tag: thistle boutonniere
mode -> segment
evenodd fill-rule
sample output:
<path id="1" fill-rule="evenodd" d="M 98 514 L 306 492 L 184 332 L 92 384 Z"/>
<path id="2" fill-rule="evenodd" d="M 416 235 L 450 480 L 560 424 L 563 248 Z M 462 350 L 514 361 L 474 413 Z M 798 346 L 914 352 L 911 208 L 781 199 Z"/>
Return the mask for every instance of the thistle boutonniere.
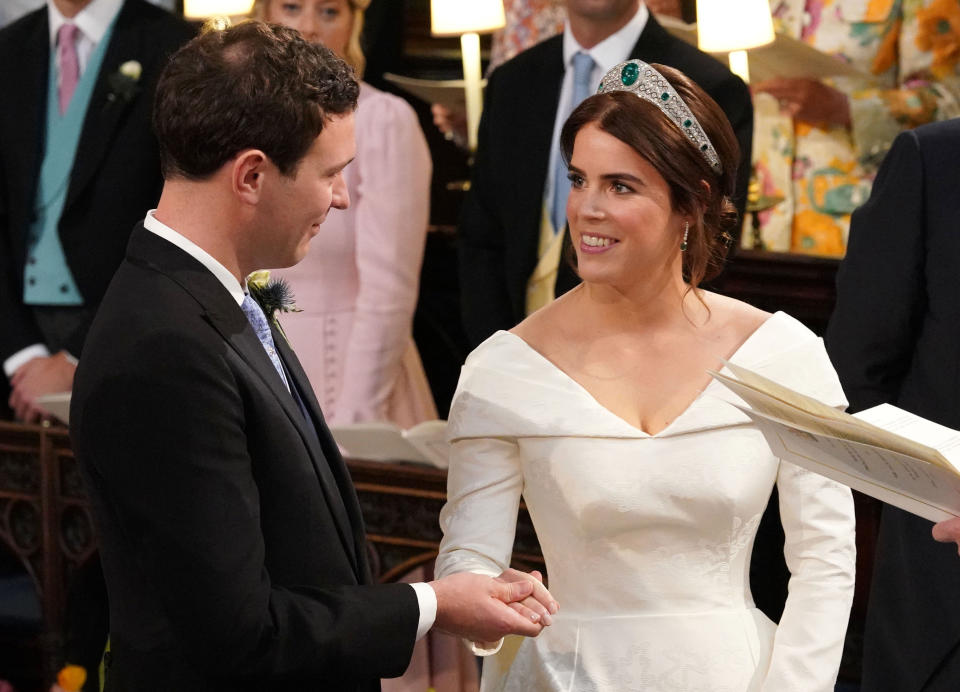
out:
<path id="1" fill-rule="evenodd" d="M 139 61 L 129 60 L 120 65 L 117 71 L 109 75 L 108 82 L 111 90 L 107 97 L 108 102 L 122 101 L 126 103 L 132 100 L 139 90 L 138 83 L 142 73 L 142 67 Z"/>
<path id="2" fill-rule="evenodd" d="M 250 295 L 260 306 L 269 322 L 271 322 L 283 333 L 277 317 L 277 312 L 302 312 L 300 308 L 296 306 L 292 292 L 288 283 L 282 279 L 271 279 L 269 270 L 260 270 L 254 272 L 247 277 L 247 285 Z"/>

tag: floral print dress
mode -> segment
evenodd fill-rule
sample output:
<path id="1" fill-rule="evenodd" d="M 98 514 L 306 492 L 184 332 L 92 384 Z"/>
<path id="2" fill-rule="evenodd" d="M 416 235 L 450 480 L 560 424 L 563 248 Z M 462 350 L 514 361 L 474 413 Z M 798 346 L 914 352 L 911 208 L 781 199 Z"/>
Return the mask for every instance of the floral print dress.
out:
<path id="1" fill-rule="evenodd" d="M 762 239 L 765 249 L 837 256 L 844 254 L 851 212 L 867 199 L 875 171 L 897 133 L 921 124 L 960 116 L 960 0 L 771 0 L 770 5 L 777 31 L 802 40 L 821 51 L 853 65 L 865 74 L 863 78 L 849 77 L 830 79 L 829 84 L 849 96 L 852 127 L 823 127 L 789 119 L 769 94 L 755 94 L 754 159 L 761 195 L 784 200 L 760 214 Z M 753 246 L 748 219 L 743 237 L 746 246 Z"/>

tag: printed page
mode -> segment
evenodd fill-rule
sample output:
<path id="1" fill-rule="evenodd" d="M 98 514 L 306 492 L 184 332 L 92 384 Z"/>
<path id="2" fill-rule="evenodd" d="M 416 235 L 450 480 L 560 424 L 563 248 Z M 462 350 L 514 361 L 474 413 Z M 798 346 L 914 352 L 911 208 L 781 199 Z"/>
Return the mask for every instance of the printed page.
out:
<path id="1" fill-rule="evenodd" d="M 886 449 L 859 442 L 796 429 L 793 423 L 743 407 L 739 407 L 752 419 L 764 435 L 774 454 L 784 460 L 825 476 L 866 494 L 932 521 L 938 521 L 960 515 L 960 475 L 918 459 Z"/>
<path id="2" fill-rule="evenodd" d="M 739 379 L 720 373 L 710 372 L 713 376 L 739 396 L 755 411 L 773 416 L 789 424 L 815 434 L 824 434 L 891 450 L 901 454 L 919 459 L 955 473 L 956 469 L 947 459 L 931 446 L 893 433 L 835 409 L 739 366 L 727 362 L 727 366 Z"/>
<path id="3" fill-rule="evenodd" d="M 960 432 L 934 422 L 889 404 L 882 404 L 853 415 L 853 417 L 900 436 L 936 449 L 951 465 L 960 474 Z"/>

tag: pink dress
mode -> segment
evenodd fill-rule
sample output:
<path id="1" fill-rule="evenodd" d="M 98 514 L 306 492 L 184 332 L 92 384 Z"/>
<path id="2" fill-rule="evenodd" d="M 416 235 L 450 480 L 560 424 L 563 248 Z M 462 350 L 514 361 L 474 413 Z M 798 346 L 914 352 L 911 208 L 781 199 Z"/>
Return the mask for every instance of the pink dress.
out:
<path id="1" fill-rule="evenodd" d="M 432 161 L 414 110 L 403 100 L 362 83 L 355 117 L 357 157 L 344 171 L 351 202 L 347 210 L 332 209 L 302 262 L 274 274 L 289 281 L 296 303 L 304 312 L 285 314 L 281 323 L 308 375 L 327 420 L 332 425 L 385 419 L 405 428 L 438 416 L 422 365 L 412 337 L 412 325 L 427 228 Z"/>

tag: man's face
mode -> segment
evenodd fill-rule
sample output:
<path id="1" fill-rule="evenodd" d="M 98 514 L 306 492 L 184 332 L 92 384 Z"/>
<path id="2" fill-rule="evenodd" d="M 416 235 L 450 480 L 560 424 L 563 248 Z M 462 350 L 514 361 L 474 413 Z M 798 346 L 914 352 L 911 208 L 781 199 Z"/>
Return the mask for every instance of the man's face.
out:
<path id="1" fill-rule="evenodd" d="M 577 15 L 584 18 L 602 21 L 611 21 L 623 19 L 633 15 L 639 6 L 639 0 L 566 0 L 568 12 L 573 15 Z"/>
<path id="2" fill-rule="evenodd" d="M 307 253 L 309 242 L 317 234 L 330 209 L 347 209 L 350 201 L 342 170 L 355 157 L 354 128 L 354 115 L 349 114 L 331 117 L 300 163 L 292 177 L 283 176 L 275 169 L 265 182 L 260 208 L 260 238 L 264 241 L 258 244 L 259 267 L 271 268 L 289 267 L 301 261 Z"/>

